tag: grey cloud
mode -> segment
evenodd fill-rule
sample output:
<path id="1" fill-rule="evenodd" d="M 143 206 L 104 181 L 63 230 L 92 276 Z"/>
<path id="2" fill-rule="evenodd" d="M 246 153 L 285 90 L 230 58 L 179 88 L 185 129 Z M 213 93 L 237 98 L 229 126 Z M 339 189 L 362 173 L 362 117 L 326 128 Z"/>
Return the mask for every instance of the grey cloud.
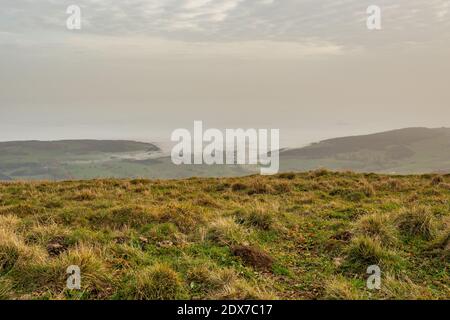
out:
<path id="1" fill-rule="evenodd" d="M 375 2 L 371 0 L 325 0 L 321 1 L 311 0 L 128 0 L 121 1 L 111 0 L 3 0 L 0 24 L 0 30 L 6 32 L 64 32 L 66 15 L 65 10 L 69 4 L 78 4 L 82 9 L 84 25 L 83 33 L 102 35 L 127 35 L 134 34 L 188 41 L 228 41 L 276 39 L 282 41 L 301 41 L 306 38 L 316 38 L 344 45 L 363 45 L 397 43 L 403 41 L 428 42 L 435 34 L 447 39 L 450 37 L 449 0 L 376 0 L 377 4 L 383 8 L 383 25 L 385 29 L 381 36 L 371 36 L 365 27 L 366 8 Z"/>

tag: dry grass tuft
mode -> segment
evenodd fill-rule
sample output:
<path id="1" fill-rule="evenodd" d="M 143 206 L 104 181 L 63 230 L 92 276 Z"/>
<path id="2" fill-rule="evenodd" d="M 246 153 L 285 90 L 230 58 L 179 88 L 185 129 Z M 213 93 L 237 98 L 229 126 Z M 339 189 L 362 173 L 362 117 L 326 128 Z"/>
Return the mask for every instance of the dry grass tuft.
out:
<path id="1" fill-rule="evenodd" d="M 379 240 L 374 239 L 364 236 L 360 236 L 353 239 L 350 244 L 347 250 L 347 262 L 350 262 L 351 264 L 359 269 L 364 270 L 371 265 L 378 265 L 381 267 L 389 267 L 395 263 L 397 259 L 393 252 L 382 246 Z"/>
<path id="2" fill-rule="evenodd" d="M 21 238 L 15 233 L 5 228 L 0 227 L 0 275 L 6 274 L 12 270 L 16 265 L 21 264 L 25 264 L 31 261 L 41 261 L 45 259 L 45 255 L 44 251 L 39 248 L 35 247 L 31 247 L 27 246 Z"/>
<path id="3" fill-rule="evenodd" d="M 325 288 L 325 295 L 326 299 L 333 300 L 359 300 L 363 298 L 361 292 L 356 289 L 348 279 L 342 276 L 334 276 L 326 281 Z"/>
<path id="4" fill-rule="evenodd" d="M 371 197 L 375 196 L 376 192 L 374 186 L 369 182 L 365 179 L 363 179 L 361 183 L 361 185 L 360 189 L 367 197 Z"/>
<path id="5" fill-rule="evenodd" d="M 355 224 L 354 229 L 354 234 L 358 235 L 367 236 L 375 239 L 379 241 L 385 245 L 392 245 L 397 243 L 397 232 L 395 227 L 392 222 L 392 219 L 388 214 L 375 213 L 374 214 L 366 215 L 362 216 Z"/>
<path id="6" fill-rule="evenodd" d="M 242 226 L 237 224 L 232 218 L 228 217 L 221 217 L 212 222 L 207 232 L 207 239 L 219 244 L 228 246 L 237 244 L 241 244 L 245 242 L 248 238 L 248 232 Z"/>
<path id="7" fill-rule="evenodd" d="M 435 218 L 429 208 L 425 207 L 415 207 L 410 209 L 403 209 L 397 217 L 396 221 L 400 231 L 406 235 L 413 236 L 419 236 L 427 240 L 432 240 L 436 236 L 437 232 L 437 227 L 436 223 Z"/>
<path id="8" fill-rule="evenodd" d="M 419 300 L 432 299 L 433 296 L 431 290 L 413 283 L 409 278 L 404 276 L 400 279 L 389 273 L 383 276 L 381 284 L 381 291 L 379 294 L 383 299 L 404 300 Z"/>
<path id="9" fill-rule="evenodd" d="M 129 289 L 130 298 L 140 300 L 171 300 L 181 298 L 183 294 L 183 284 L 178 273 L 173 270 L 172 268 L 164 264 L 156 264 L 156 265 L 138 270 L 134 275 L 132 284 Z"/>

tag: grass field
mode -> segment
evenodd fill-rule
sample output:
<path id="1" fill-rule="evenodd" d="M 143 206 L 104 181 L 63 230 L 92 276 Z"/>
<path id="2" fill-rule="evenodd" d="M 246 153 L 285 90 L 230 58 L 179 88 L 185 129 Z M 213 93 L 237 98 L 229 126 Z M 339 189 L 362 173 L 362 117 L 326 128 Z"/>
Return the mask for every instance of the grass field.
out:
<path id="1" fill-rule="evenodd" d="M 0 298 L 5 299 L 450 299 L 450 175 L 388 176 L 371 174 L 339 173 L 318 170 L 310 173 L 280 175 L 271 177 L 254 176 L 240 178 L 194 179 L 173 181 L 127 180 L 105 180 L 54 182 L 13 182 L 0 184 Z M 376 264 L 382 269 L 381 290 L 370 290 L 366 288 L 367 267 Z M 81 290 L 66 289 L 66 268 L 75 264 L 81 268 Z"/>

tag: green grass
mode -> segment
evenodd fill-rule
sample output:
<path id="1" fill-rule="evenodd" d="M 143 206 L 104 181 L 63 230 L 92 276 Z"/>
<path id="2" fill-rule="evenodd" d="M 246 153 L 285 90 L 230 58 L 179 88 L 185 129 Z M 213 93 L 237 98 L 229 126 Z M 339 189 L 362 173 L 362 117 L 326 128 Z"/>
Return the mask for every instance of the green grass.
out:
<path id="1" fill-rule="evenodd" d="M 450 233 L 450 176 L 425 175 L 421 176 L 388 176 L 372 174 L 338 173 L 320 170 L 314 172 L 267 177 L 255 176 L 235 178 L 173 180 L 118 180 L 114 179 L 56 182 L 13 182 L 0 184 L 0 299 L 449 299 Z M 383 272 L 381 290 L 372 291 L 366 288 L 367 266 L 378 264 Z M 71 265 L 79 265 L 82 274 L 81 290 L 66 289 L 66 268 Z"/>

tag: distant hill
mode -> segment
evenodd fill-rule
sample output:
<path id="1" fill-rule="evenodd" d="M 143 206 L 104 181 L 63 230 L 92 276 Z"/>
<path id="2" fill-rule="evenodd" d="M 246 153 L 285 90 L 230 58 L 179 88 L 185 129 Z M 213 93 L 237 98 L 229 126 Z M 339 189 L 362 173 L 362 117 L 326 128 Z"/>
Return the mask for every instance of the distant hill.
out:
<path id="1" fill-rule="evenodd" d="M 0 180 L 62 180 L 104 178 L 132 178 L 136 177 L 170 179 L 186 178 L 195 176 L 206 177 L 241 176 L 259 173 L 258 168 L 254 166 L 232 165 L 214 165 L 176 166 L 171 162 L 171 158 L 161 152 L 160 148 L 154 144 L 130 141 L 88 140 L 66 140 L 49 142 L 39 141 L 9 142 L 0 142 Z M 393 173 L 401 174 L 439 172 L 446 173 L 450 172 L 450 129 L 407 128 L 374 134 L 330 139 L 302 148 L 280 150 L 280 172 L 307 171 L 319 168 L 327 168 L 333 170 L 350 170 L 360 172 Z"/>
<path id="2" fill-rule="evenodd" d="M 345 137 L 326 140 L 303 148 L 286 150 L 281 152 L 282 166 L 284 170 L 302 171 L 320 167 L 342 170 L 349 169 L 357 171 L 411 173 L 416 173 L 436 171 L 450 172 L 450 128 L 429 129 L 425 128 L 408 128 L 367 135 Z"/>
<path id="3" fill-rule="evenodd" d="M 0 142 L 0 171 L 5 179 L 8 178 L 24 180 L 35 179 L 53 180 L 90 178 L 115 175 L 109 172 L 108 168 L 115 163 L 121 163 L 125 160 L 134 159 L 147 159 L 158 156 L 161 150 L 156 144 L 132 141 L 106 140 L 62 140 L 60 141 L 24 141 Z M 133 174 L 133 170 L 122 170 L 121 175 L 126 176 Z"/>
<path id="4" fill-rule="evenodd" d="M 62 140 L 58 141 L 27 141 L 5 142 L 0 142 L 0 154 L 6 153 L 22 155 L 36 152 L 41 153 L 52 152 L 61 153 L 84 154 L 95 152 L 114 153 L 138 151 L 144 150 L 153 151 L 159 151 L 160 149 L 154 144 L 140 142 L 121 140 Z"/>
<path id="5" fill-rule="evenodd" d="M 4 175 L 0 173 L 0 181 L 8 181 L 12 180 L 12 178 L 8 176 Z"/>

